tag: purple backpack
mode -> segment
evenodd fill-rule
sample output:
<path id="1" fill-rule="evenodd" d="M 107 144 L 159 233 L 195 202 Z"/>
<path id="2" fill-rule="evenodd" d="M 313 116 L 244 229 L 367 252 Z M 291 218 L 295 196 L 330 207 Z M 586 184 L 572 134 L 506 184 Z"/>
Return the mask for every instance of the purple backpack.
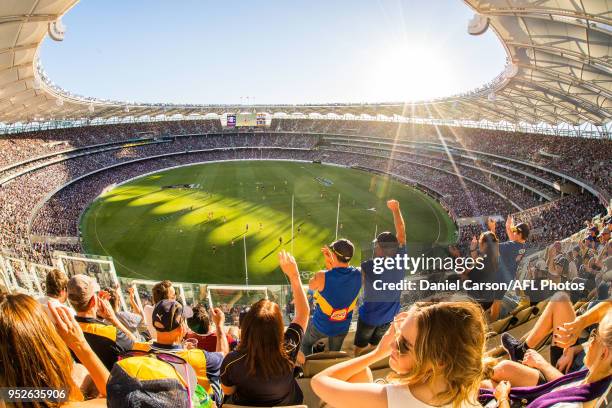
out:
<path id="1" fill-rule="evenodd" d="M 569 388 L 555 391 L 551 391 L 558 387 L 570 383 L 582 380 L 587 376 L 589 370 L 583 370 L 565 375 L 553 381 L 538 386 L 528 387 L 517 387 L 511 389 L 509 397 L 511 402 L 511 406 L 525 406 L 529 408 L 546 408 L 558 403 L 581 403 L 595 400 L 604 395 L 612 380 L 612 375 L 606 377 L 598 381 L 587 384 L 582 384 Z M 480 389 L 479 401 L 484 405 L 494 398 L 494 390 L 488 389 Z"/>

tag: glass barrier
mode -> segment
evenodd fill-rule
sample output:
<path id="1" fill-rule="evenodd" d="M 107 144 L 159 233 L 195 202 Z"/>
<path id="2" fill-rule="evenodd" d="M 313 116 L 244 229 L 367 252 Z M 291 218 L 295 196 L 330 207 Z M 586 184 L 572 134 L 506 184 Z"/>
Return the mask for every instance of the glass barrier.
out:
<path id="1" fill-rule="evenodd" d="M 576 296 L 596 295 L 600 299 L 610 298 L 612 290 L 612 243 L 604 247 L 585 239 L 586 231 L 582 231 L 565 240 L 554 243 L 542 249 L 534 247 L 525 253 L 518 265 L 517 280 L 550 280 L 558 282 L 582 282 L 586 285 L 584 291 L 575 293 Z M 289 323 L 295 314 L 290 285 L 226 285 L 180 282 L 173 282 L 177 297 L 187 305 L 203 304 L 206 308 L 219 307 L 226 313 L 226 320 L 229 325 L 238 325 L 239 316 L 248 306 L 261 299 L 268 299 L 278 303 L 283 311 L 285 323 Z M 112 258 L 55 251 L 54 256 L 56 265 L 70 277 L 80 272 L 96 278 L 102 289 L 120 286 L 122 309 L 128 310 L 123 293 L 132 287 L 136 295 L 134 300 L 142 307 L 152 304 L 152 288 L 159 281 L 117 277 Z M 45 278 L 51 266 L 28 263 L 9 254 L 0 253 L 0 290 L 24 292 L 36 296 L 45 295 Z M 430 281 L 439 282 L 459 279 L 455 272 L 432 268 L 406 273 L 406 280 L 425 278 Z M 409 256 L 447 256 L 449 247 L 445 244 L 435 245 L 410 242 L 407 246 Z M 433 294 L 438 291 L 423 291 L 405 290 L 400 297 L 403 310 L 414 302 Z M 371 259 L 373 254 L 371 244 L 362 243 L 361 259 Z M 528 296 L 532 302 L 539 299 L 527 291 L 520 290 L 506 295 L 516 298 Z M 313 292 L 303 285 L 312 311 L 314 307 Z M 314 272 L 304 270 L 301 277 L 303 282 L 307 282 Z M 353 313 L 353 328 L 357 318 L 357 313 Z M 356 308 L 363 302 L 360 295 Z"/>

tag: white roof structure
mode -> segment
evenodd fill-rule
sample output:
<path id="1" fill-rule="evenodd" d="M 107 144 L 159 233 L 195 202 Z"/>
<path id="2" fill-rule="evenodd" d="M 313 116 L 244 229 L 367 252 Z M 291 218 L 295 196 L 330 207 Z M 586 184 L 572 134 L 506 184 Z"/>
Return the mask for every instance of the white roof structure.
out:
<path id="1" fill-rule="evenodd" d="M 0 5 L 0 122 L 9 123 L 71 119 L 119 118 L 163 115 L 220 114 L 248 109 L 273 114 L 300 114 L 394 116 L 450 120 L 485 121 L 493 123 L 519 123 L 580 126 L 586 123 L 596 126 L 609 126 L 612 116 L 612 0 L 463 0 L 477 14 L 467 27 L 470 34 L 478 35 L 489 29 L 494 30 L 507 52 L 508 66 L 494 80 L 478 89 L 460 95 L 420 102 L 408 102 L 293 105 L 215 105 L 143 104 L 106 100 L 75 95 L 53 84 L 38 65 L 37 51 L 46 34 L 60 42 L 64 34 L 60 19 L 79 0 L 1 0 Z"/>

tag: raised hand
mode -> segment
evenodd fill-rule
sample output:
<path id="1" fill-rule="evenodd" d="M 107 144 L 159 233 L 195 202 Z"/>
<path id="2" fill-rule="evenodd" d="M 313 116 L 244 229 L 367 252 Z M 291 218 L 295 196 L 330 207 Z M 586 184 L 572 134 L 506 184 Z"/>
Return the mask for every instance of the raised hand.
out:
<path id="1" fill-rule="evenodd" d="M 387 207 L 392 211 L 398 211 L 400 207 L 399 203 L 397 200 L 393 199 L 387 201 Z"/>
<path id="2" fill-rule="evenodd" d="M 325 264 L 327 269 L 331 269 L 333 262 L 333 258 L 332 253 L 329 247 L 325 246 L 321 249 L 321 251 L 325 259 Z"/>
<path id="3" fill-rule="evenodd" d="M 295 278 L 299 278 L 299 272 L 297 264 L 294 257 L 288 252 L 284 250 L 281 250 L 278 255 L 280 268 L 286 276 L 290 279 Z"/>
<path id="4" fill-rule="evenodd" d="M 563 348 L 569 347 L 575 344 L 580 334 L 584 328 L 584 325 L 579 317 L 572 322 L 565 323 L 554 331 L 553 338 L 553 345 Z"/>
<path id="5" fill-rule="evenodd" d="M 470 251 L 476 251 L 478 247 L 478 238 L 477 240 L 476 236 L 472 236 L 472 239 L 470 243 Z"/>
<path id="6" fill-rule="evenodd" d="M 511 389 L 511 384 L 507 381 L 504 380 L 499 383 L 495 389 L 494 394 L 495 397 L 498 402 L 502 400 L 507 400 Z"/>
<path id="7" fill-rule="evenodd" d="M 114 311 L 108 300 L 107 300 L 100 297 L 98 299 L 98 307 L 97 314 L 104 319 L 108 320 L 109 321 L 113 321 L 117 318 Z"/>
<path id="8" fill-rule="evenodd" d="M 570 347 L 565 349 L 564 349 L 562 357 L 557 361 L 556 368 L 563 373 L 566 374 L 572 366 L 573 362 L 576 353 L 574 347 Z"/>
<path id="9" fill-rule="evenodd" d="M 523 364 L 529 367 L 536 368 L 538 368 L 547 363 L 543 356 L 536 351 L 531 349 L 530 349 L 525 352 L 525 355 L 522 361 Z"/>
<path id="10" fill-rule="evenodd" d="M 221 309 L 217 308 L 213 308 L 211 311 L 211 316 L 214 323 L 216 327 L 221 327 L 224 325 L 225 321 L 225 315 Z"/>
<path id="11" fill-rule="evenodd" d="M 73 350 L 87 344 L 82 331 L 78 323 L 70 312 L 66 307 L 56 305 L 50 302 L 47 305 L 53 318 L 54 324 L 59 335 L 69 348 Z"/>
<path id="12" fill-rule="evenodd" d="M 496 221 L 492 218 L 488 218 L 487 221 L 487 226 L 489 230 L 490 231 L 495 233 L 496 229 Z"/>

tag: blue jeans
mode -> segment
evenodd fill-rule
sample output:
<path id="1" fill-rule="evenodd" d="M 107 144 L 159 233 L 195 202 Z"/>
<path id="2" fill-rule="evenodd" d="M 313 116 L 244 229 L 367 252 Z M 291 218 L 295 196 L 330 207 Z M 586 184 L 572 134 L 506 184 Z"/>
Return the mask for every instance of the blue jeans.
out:
<path id="1" fill-rule="evenodd" d="M 315 327 L 312 321 L 310 321 L 307 329 L 304 335 L 302 342 L 302 352 L 307 356 L 313 353 L 312 349 L 315 344 L 321 339 L 328 338 L 329 351 L 340 351 L 344 340 L 348 332 L 333 336 L 329 336 L 322 333 Z"/>

